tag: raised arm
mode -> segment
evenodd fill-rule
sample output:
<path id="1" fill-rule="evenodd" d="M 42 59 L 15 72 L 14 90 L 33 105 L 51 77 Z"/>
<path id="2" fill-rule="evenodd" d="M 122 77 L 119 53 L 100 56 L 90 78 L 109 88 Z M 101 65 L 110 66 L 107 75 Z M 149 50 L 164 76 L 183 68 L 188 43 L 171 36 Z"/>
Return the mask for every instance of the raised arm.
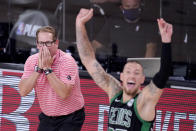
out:
<path id="1" fill-rule="evenodd" d="M 168 23 L 162 19 L 159 19 L 157 20 L 161 36 L 162 43 L 161 60 L 161 64 L 159 72 L 154 76 L 152 82 L 151 80 L 150 84 L 145 87 L 140 95 L 139 94 L 138 101 L 138 109 L 141 116 L 142 117 L 147 120 L 151 120 L 154 119 L 155 113 L 155 107 L 163 91 L 162 89 L 164 88 L 168 79 L 171 68 L 171 38 L 173 31 L 172 25 Z"/>
<path id="2" fill-rule="evenodd" d="M 81 61 L 98 86 L 101 88 L 108 94 L 110 100 L 117 92 L 118 92 L 121 90 L 121 86 L 120 82 L 110 75 L 106 73 L 98 61 L 96 60 L 94 51 L 87 35 L 85 24 L 87 22 L 92 18 L 93 14 L 93 10 L 91 9 L 81 9 L 77 16 L 76 21 L 76 32 L 77 46 Z"/>

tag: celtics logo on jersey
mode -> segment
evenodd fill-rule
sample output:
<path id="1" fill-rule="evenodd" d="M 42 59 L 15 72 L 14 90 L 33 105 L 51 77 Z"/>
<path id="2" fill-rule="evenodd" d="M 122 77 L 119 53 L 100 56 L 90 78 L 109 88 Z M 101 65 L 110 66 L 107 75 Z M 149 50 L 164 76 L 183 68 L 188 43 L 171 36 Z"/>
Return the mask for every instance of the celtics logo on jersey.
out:
<path id="1" fill-rule="evenodd" d="M 111 107 L 110 114 L 109 122 L 110 124 L 119 125 L 123 127 L 129 128 L 131 125 L 131 118 L 132 114 L 131 110 L 123 109 L 124 108 L 119 108 Z"/>

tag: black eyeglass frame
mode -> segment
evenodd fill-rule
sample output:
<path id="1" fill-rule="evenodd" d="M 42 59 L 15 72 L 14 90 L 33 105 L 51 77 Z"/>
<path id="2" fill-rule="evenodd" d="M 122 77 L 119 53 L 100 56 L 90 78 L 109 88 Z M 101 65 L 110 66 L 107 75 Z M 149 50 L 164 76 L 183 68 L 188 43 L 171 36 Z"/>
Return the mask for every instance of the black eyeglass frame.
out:
<path id="1" fill-rule="evenodd" d="M 51 47 L 54 42 L 56 42 L 56 40 L 51 41 L 41 42 L 37 41 L 37 45 L 39 46 L 43 46 L 44 45 L 48 47 Z"/>

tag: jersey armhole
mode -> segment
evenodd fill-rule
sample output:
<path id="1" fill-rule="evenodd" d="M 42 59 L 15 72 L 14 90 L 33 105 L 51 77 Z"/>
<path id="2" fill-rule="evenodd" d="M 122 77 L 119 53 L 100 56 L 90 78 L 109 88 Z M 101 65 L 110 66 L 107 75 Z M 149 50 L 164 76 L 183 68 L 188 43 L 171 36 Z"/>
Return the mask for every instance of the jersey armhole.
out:
<path id="1" fill-rule="evenodd" d="M 134 101 L 134 110 L 138 119 L 139 119 L 142 124 L 142 126 L 141 131 L 145 131 L 149 129 L 150 129 L 151 125 L 152 125 L 153 121 L 146 121 L 141 118 L 138 112 L 137 107 L 137 96 Z"/>

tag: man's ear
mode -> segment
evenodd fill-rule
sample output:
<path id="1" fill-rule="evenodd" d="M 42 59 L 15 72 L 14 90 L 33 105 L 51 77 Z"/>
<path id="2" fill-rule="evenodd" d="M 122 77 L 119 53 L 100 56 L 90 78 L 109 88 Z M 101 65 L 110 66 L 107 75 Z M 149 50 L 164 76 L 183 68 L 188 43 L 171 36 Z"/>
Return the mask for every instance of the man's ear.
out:
<path id="1" fill-rule="evenodd" d="M 59 42 L 58 38 L 55 42 L 55 43 L 58 47 L 59 44 Z"/>
<path id="2" fill-rule="evenodd" d="M 124 75 L 122 71 L 120 74 L 120 80 L 123 81 L 123 79 Z"/>
<path id="3" fill-rule="evenodd" d="M 36 44 L 37 49 L 40 51 L 41 47 L 40 47 Z"/>
<path id="4" fill-rule="evenodd" d="M 145 75 L 142 76 L 141 84 L 143 84 L 145 80 Z"/>

